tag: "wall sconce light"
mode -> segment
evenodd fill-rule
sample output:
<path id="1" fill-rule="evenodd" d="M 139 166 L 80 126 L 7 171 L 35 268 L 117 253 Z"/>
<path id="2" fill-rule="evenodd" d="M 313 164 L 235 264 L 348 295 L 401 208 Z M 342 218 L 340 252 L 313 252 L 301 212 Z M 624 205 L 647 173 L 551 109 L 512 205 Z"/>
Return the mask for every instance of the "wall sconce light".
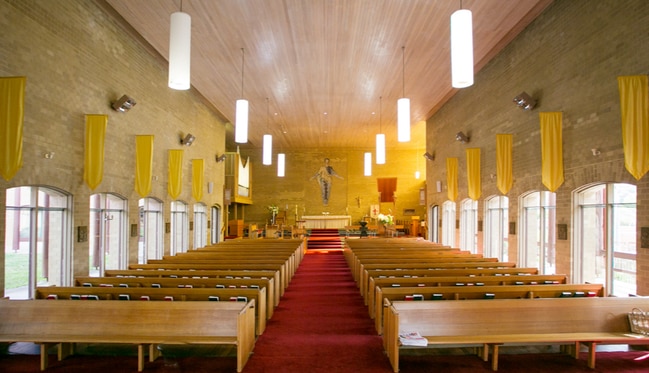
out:
<path id="1" fill-rule="evenodd" d="M 225 161 L 227 157 L 226 154 L 222 154 L 221 156 L 216 155 L 216 161 L 217 163 Z"/>
<path id="2" fill-rule="evenodd" d="M 525 92 L 522 92 L 522 93 L 516 96 L 513 100 L 514 104 L 515 103 L 521 108 L 525 110 L 531 110 L 535 107 L 536 103 L 536 101 L 530 96 Z"/>
<path id="3" fill-rule="evenodd" d="M 180 139 L 181 146 L 182 145 L 189 146 L 193 145 L 192 144 L 195 140 L 195 136 L 191 135 L 193 134 L 188 133 L 185 137 Z"/>
<path id="4" fill-rule="evenodd" d="M 602 153 L 601 152 L 599 149 L 595 148 L 592 148 L 594 149 L 591 149 L 593 157 L 594 156 L 598 156 Z"/>
<path id="5" fill-rule="evenodd" d="M 433 153 L 434 154 L 432 154 L 428 152 L 427 152 L 423 154 L 424 158 L 430 161 L 434 161 L 435 159 L 434 151 Z"/>
<path id="6" fill-rule="evenodd" d="M 456 135 L 456 141 L 461 141 L 459 142 L 465 143 L 469 142 L 469 137 L 467 136 L 462 132 L 458 132 Z"/>
<path id="7" fill-rule="evenodd" d="M 120 112 L 125 112 L 129 111 L 132 107 L 136 105 L 136 101 L 130 97 L 126 95 L 124 95 L 116 101 L 112 103 L 112 108 L 117 111 Z"/>

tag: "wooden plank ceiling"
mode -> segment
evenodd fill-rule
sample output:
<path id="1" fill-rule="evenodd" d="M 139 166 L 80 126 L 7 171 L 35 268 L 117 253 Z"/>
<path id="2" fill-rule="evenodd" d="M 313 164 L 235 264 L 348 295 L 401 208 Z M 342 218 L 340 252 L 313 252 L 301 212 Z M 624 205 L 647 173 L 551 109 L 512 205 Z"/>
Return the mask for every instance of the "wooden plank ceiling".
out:
<path id="1" fill-rule="evenodd" d="M 241 145 L 241 149 L 261 147 L 261 135 L 269 132 L 274 136 L 274 148 L 374 148 L 375 134 L 380 131 L 386 134 L 388 148 L 425 148 L 425 120 L 455 93 L 450 79 L 450 15 L 461 7 L 472 11 L 474 31 L 474 61 L 477 72 L 550 4 L 551 0 L 223 0 L 183 0 L 181 9 L 192 17 L 191 83 L 214 107 L 227 122 L 234 123 L 235 101 L 243 96 L 250 102 L 250 128 L 248 144 Z M 182 0 L 106 0 L 165 60 L 168 55 L 170 13 L 180 10 Z M 412 141 L 398 144 L 396 136 L 396 103 L 404 95 L 411 99 Z M 227 150 L 234 150 L 232 124 L 228 124 Z"/>

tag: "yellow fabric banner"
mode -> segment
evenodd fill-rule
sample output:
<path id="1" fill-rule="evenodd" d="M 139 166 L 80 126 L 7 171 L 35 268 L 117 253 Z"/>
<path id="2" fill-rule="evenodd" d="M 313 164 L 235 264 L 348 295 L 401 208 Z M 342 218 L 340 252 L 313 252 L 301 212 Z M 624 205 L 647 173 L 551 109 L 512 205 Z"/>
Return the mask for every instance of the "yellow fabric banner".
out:
<path id="1" fill-rule="evenodd" d="M 542 183 L 547 187 L 549 191 L 554 192 L 563 184 L 564 180 L 563 160 L 562 151 L 562 112 L 542 112 L 540 115 L 541 139 L 542 163 Z"/>
<path id="2" fill-rule="evenodd" d="M 183 150 L 169 149 L 168 172 L 168 194 L 175 200 L 179 197 L 182 191 L 182 172 Z"/>
<path id="3" fill-rule="evenodd" d="M 481 193 L 480 151 L 480 148 L 470 148 L 466 149 L 467 165 L 467 177 L 468 193 L 469 197 L 473 200 L 479 200 Z"/>
<path id="4" fill-rule="evenodd" d="M 153 152 L 153 147 L 154 135 L 136 135 L 136 159 L 135 182 L 135 190 L 142 198 L 146 197 L 151 192 L 152 186 L 152 174 Z"/>
<path id="5" fill-rule="evenodd" d="M 456 201 L 458 194 L 458 158 L 446 158 L 447 178 L 447 193 L 448 199 L 452 201 Z"/>
<path id="6" fill-rule="evenodd" d="M 192 159 L 192 194 L 194 198 L 197 202 L 201 201 L 203 194 L 204 165 L 204 159 Z"/>
<path id="7" fill-rule="evenodd" d="M 26 82 L 26 77 L 0 77 L 0 173 L 4 179 L 10 181 L 23 166 L 23 154 L 22 150 L 23 144 L 24 95 Z"/>
<path id="8" fill-rule="evenodd" d="M 84 172 L 84 180 L 90 189 L 93 190 L 102 182 L 104 170 L 104 158 L 105 136 L 107 125 L 108 115 L 101 115 L 87 114 L 86 119 L 85 157 Z"/>
<path id="9" fill-rule="evenodd" d="M 512 156 L 513 142 L 513 134 L 496 134 L 496 165 L 497 187 L 502 194 L 505 195 L 510 191 L 513 185 L 513 165 L 512 167 L 513 160 Z"/>
<path id="10" fill-rule="evenodd" d="M 642 75 L 640 76 L 622 76 L 618 77 L 618 82 L 620 98 L 620 103 L 622 127 L 622 138 L 626 169 L 633 175 L 636 180 L 640 180 L 649 170 L 649 112 L 648 75 Z"/>

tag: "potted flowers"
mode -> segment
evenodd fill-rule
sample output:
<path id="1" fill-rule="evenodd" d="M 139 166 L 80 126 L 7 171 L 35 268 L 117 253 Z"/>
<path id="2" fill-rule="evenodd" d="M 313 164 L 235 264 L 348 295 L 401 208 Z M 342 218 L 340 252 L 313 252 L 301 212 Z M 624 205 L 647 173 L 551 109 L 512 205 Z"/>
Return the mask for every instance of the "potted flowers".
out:
<path id="1" fill-rule="evenodd" d="M 278 206 L 276 205 L 270 205 L 266 207 L 268 208 L 268 209 L 271 214 L 271 225 L 275 225 L 276 215 L 278 214 L 279 210 Z"/>
<path id="2" fill-rule="evenodd" d="M 380 223 L 384 225 L 389 226 L 394 224 L 394 220 L 392 215 L 388 214 L 378 214 L 378 216 L 377 218 Z"/>

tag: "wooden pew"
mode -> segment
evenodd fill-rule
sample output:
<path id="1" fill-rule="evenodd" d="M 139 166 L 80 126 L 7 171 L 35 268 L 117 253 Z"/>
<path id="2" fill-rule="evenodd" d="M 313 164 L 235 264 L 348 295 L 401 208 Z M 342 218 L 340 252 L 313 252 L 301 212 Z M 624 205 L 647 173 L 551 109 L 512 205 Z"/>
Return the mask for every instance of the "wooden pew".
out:
<path id="1" fill-rule="evenodd" d="M 131 287 L 127 288 L 121 287 L 71 287 L 48 286 L 36 288 L 35 299 L 47 299 L 55 295 L 56 299 L 72 300 L 76 295 L 82 300 L 92 298 L 88 296 L 95 296 L 100 300 L 120 300 L 120 295 L 127 295 L 129 300 L 138 301 L 145 299 L 153 301 L 190 301 L 194 302 L 203 301 L 210 301 L 210 297 L 219 297 L 220 301 L 230 301 L 234 298 L 245 297 L 245 301 L 252 300 L 256 301 L 253 312 L 255 316 L 255 325 L 256 335 L 260 335 L 265 331 L 267 317 L 266 304 L 267 302 L 265 288 L 255 289 L 234 289 L 178 288 L 143 288 Z M 89 302 L 85 300 L 84 305 Z"/>
<path id="2" fill-rule="evenodd" d="M 543 285 L 506 285 L 484 286 L 450 286 L 428 287 L 376 287 L 375 312 L 375 325 L 380 335 L 384 329 L 384 308 L 385 300 L 393 301 L 404 300 L 408 296 L 416 294 L 423 296 L 423 300 L 456 301 L 463 301 L 473 299 L 479 299 L 485 301 L 499 299 L 526 299 L 572 297 L 576 296 L 589 297 L 605 297 L 604 286 L 600 284 L 545 284 Z"/>
<path id="3" fill-rule="evenodd" d="M 269 270 L 201 270 L 174 270 L 150 269 L 148 270 L 107 270 L 103 273 L 105 277 L 143 277 L 166 278 L 229 278 L 240 279 L 251 278 L 272 279 L 274 284 L 275 294 L 275 307 L 279 304 L 280 297 L 283 295 L 285 288 L 283 289 L 279 271 Z"/>
<path id="4" fill-rule="evenodd" d="M 627 315 L 634 308 L 649 309 L 649 298 L 642 297 L 628 298 L 605 297 L 601 298 L 552 298 L 528 300 L 518 299 L 499 299 L 491 301 L 470 300 L 458 302 L 442 302 L 428 301 L 418 302 L 398 301 L 386 303 L 386 319 L 383 337 L 385 349 L 395 373 L 399 371 L 399 333 L 416 331 L 426 338 L 428 347 L 455 345 L 483 347 L 482 358 L 487 362 L 490 347 L 492 358 L 492 370 L 498 370 L 499 346 L 511 344 L 523 345 L 542 344 L 573 345 L 572 351 L 577 359 L 581 343 L 589 347 L 588 366 L 595 369 L 596 345 L 601 344 L 649 344 L 649 337 L 630 333 Z"/>
<path id="5" fill-rule="evenodd" d="M 75 278 L 75 282 L 74 286 L 113 287 L 135 287 L 150 288 L 154 287 L 169 288 L 185 288 L 189 286 L 197 288 L 266 288 L 266 301 L 267 319 L 271 318 L 274 312 L 274 284 L 272 279 L 264 278 L 233 279 L 219 278 L 178 278 L 124 277 L 95 277 L 81 276 Z"/>
<path id="6" fill-rule="evenodd" d="M 41 344 L 41 371 L 48 367 L 48 349 L 53 344 L 57 344 L 59 361 L 73 353 L 75 343 L 115 343 L 136 345 L 138 352 L 138 371 L 143 371 L 147 345 L 150 362 L 160 356 L 156 345 L 169 344 L 212 344 L 237 346 L 237 373 L 242 371 L 254 347 L 255 341 L 254 313 L 255 301 L 244 302 L 85 302 L 81 308 L 79 301 L 65 300 L 56 301 L 37 299 L 33 300 L 0 300 L 0 342 L 35 342 Z M 115 370 L 127 371 L 127 367 L 116 366 Z"/>
<path id="7" fill-rule="evenodd" d="M 496 285 L 523 285 L 546 284 L 567 284 L 567 275 L 532 275 L 520 275 L 498 276 L 494 275 L 476 276 L 445 276 L 423 277 L 370 277 L 369 280 L 368 292 L 365 296 L 371 318 L 374 319 L 374 309 L 377 287 L 418 287 L 423 286 L 428 287 L 433 286 L 473 286 Z"/>

